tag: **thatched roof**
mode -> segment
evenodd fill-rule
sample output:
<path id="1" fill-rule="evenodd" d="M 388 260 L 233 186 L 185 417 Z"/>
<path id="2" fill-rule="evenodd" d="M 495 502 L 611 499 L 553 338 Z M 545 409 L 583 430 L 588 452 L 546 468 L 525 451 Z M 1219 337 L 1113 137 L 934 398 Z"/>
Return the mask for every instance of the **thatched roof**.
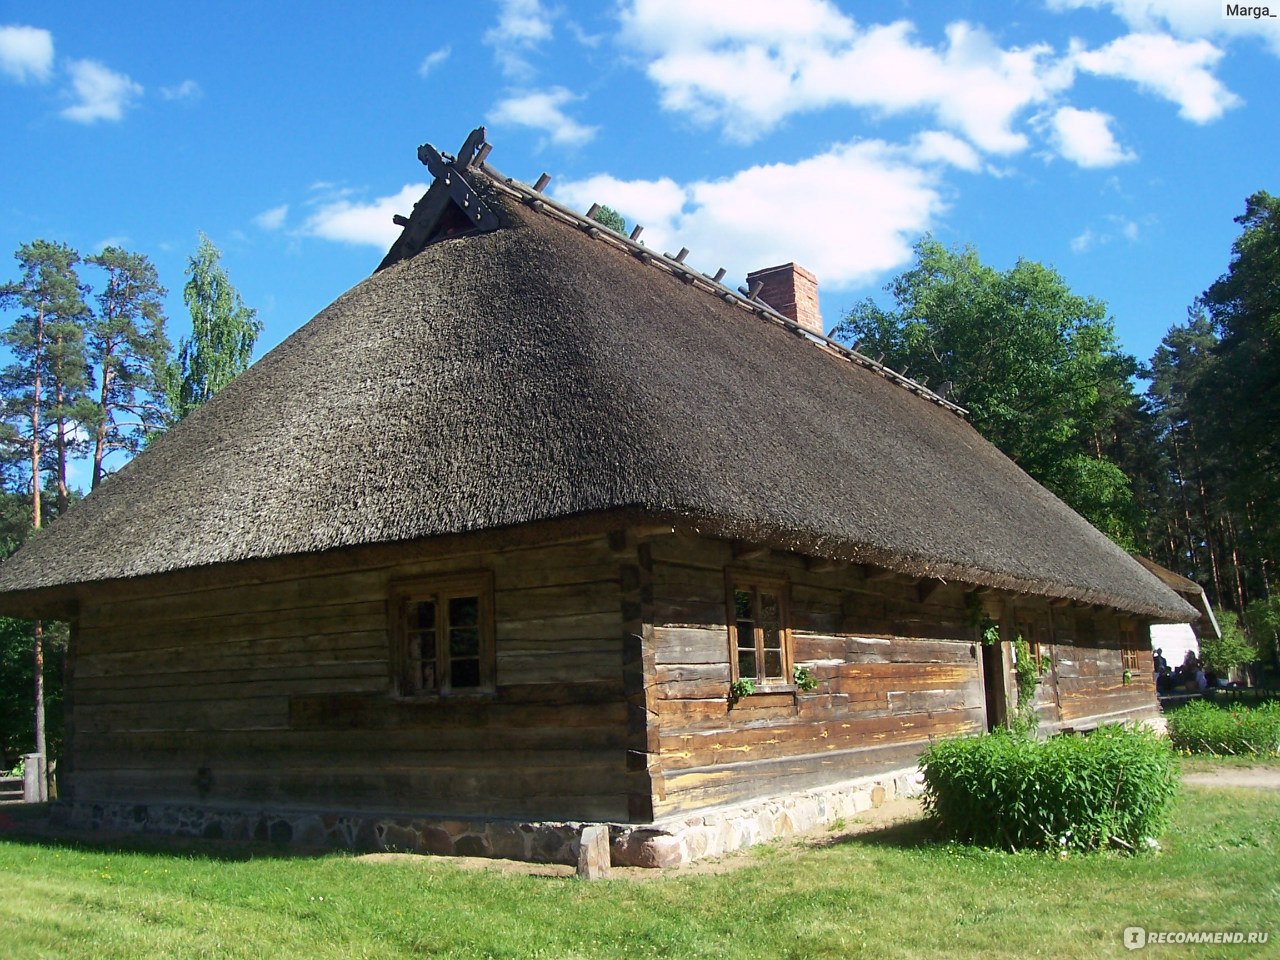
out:
<path id="1" fill-rule="evenodd" d="M 593 231 L 473 168 L 470 181 L 502 223 L 499 229 L 430 244 L 350 290 L 0 566 L 0 611 L 15 590 L 34 597 L 61 586 L 144 576 L 195 567 L 488 530 L 627 508 L 717 534 L 929 576 L 1099 604 L 1175 621 L 1195 616 L 1178 597 L 1012 463 L 938 399 L 801 337 L 769 316 L 637 255 L 606 231 Z"/>

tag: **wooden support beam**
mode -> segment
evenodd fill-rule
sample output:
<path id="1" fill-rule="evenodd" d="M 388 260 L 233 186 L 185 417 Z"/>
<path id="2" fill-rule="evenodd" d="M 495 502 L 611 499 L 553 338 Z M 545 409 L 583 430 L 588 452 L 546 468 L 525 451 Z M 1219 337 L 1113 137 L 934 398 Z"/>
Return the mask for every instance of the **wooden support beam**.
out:
<path id="1" fill-rule="evenodd" d="M 630 239 L 637 242 L 644 229 L 645 228 L 637 223 L 634 227 L 630 234 Z"/>
<path id="2" fill-rule="evenodd" d="M 848 565 L 844 562 L 828 558 L 823 558 L 805 557 L 805 566 L 808 571 L 815 573 L 828 573 L 837 571 Z"/>
<path id="3" fill-rule="evenodd" d="M 551 176 L 544 171 L 539 177 L 533 186 L 533 189 L 538 192 L 543 192 L 551 180 Z"/>
<path id="4" fill-rule="evenodd" d="M 734 560 L 751 560 L 762 559 L 770 554 L 771 548 L 763 545 L 740 541 L 734 541 L 732 549 Z"/>
<path id="5" fill-rule="evenodd" d="M 923 603 L 939 588 L 945 585 L 945 582 L 939 579 L 930 578 L 922 581 L 917 584 L 917 597 L 919 602 Z"/>
<path id="6" fill-rule="evenodd" d="M 718 283 L 722 282 L 723 279 L 727 272 L 725 268 L 720 267 L 712 278 L 713 282 Z"/>
<path id="7" fill-rule="evenodd" d="M 484 146 L 488 146 L 485 141 L 486 135 L 486 129 L 482 126 L 474 129 L 469 135 L 457 156 L 456 165 L 461 170 L 467 169 L 475 159 L 477 151 Z"/>
<path id="8" fill-rule="evenodd" d="M 630 528 L 631 535 L 638 541 L 649 539 L 656 537 L 670 535 L 677 533 L 676 529 L 670 524 L 653 524 L 651 525 L 639 525 Z"/>

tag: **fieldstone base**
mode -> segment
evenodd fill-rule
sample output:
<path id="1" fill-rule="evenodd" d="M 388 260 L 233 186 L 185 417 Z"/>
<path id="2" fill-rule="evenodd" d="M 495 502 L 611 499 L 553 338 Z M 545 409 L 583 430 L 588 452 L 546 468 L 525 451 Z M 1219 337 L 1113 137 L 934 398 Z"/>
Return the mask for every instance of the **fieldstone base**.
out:
<path id="1" fill-rule="evenodd" d="M 593 824 L 578 822 L 440 819 L 371 814 L 237 809 L 178 804 L 64 802 L 55 806 L 55 820 L 72 828 L 241 842 L 259 841 L 310 849 L 339 849 L 503 858 L 543 863 L 579 864 L 583 830 Z M 645 824 L 607 824 L 613 866 L 668 867 L 729 853 L 757 843 L 787 836 L 863 812 L 897 796 L 918 795 L 921 783 L 918 771 L 912 768 L 785 796 L 714 808 Z"/>
<path id="2" fill-rule="evenodd" d="M 648 867 L 671 867 L 703 858 L 723 855 L 763 842 L 783 838 L 857 815 L 894 798 L 916 796 L 922 791 L 923 780 L 917 768 L 912 767 L 871 777 L 861 778 L 789 795 L 714 808 L 643 825 L 623 826 L 612 842 L 614 864 Z"/>

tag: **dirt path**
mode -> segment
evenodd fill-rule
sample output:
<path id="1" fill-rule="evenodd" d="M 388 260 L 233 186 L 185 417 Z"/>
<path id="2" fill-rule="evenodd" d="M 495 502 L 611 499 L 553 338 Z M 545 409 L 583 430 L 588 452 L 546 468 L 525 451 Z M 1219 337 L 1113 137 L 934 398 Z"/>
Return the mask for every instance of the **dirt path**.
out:
<path id="1" fill-rule="evenodd" d="M 1272 767 L 1249 768 L 1245 767 L 1227 767 L 1223 766 L 1197 772 L 1184 774 L 1181 780 L 1187 784 L 1197 786 L 1227 788 L 1238 787 L 1260 789 L 1280 790 L 1280 768 Z"/>

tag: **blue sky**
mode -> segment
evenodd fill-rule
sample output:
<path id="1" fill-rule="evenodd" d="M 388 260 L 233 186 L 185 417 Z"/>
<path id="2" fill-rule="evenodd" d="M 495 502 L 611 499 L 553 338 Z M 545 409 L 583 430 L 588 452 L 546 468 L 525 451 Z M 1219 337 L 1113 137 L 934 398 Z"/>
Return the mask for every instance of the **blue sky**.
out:
<path id="1" fill-rule="evenodd" d="M 492 165 L 528 183 L 547 170 L 553 195 L 581 209 L 600 200 L 646 226 L 645 241 L 666 250 L 690 247 L 689 262 L 708 273 L 723 265 L 737 282 L 751 269 L 794 260 L 818 273 L 827 326 L 909 264 L 911 243 L 927 230 L 946 243 L 972 242 L 987 262 L 1004 269 L 1020 256 L 1056 265 L 1075 291 L 1107 301 L 1124 347 L 1144 360 L 1197 294 L 1225 270 L 1245 196 L 1259 189 L 1280 191 L 1280 19 L 1226 19 L 1220 0 L 1021 0 L 1005 3 L 658 0 L 272 4 L 18 3 L 0 0 L 0 278 L 16 275 L 10 252 L 35 237 L 67 242 L 87 255 L 112 242 L 150 255 L 167 286 L 174 341 L 189 327 L 180 296 L 185 262 L 202 230 L 222 248 L 230 276 L 265 323 L 261 354 L 374 269 L 428 178 L 415 153 L 424 140 L 452 152 L 476 124 L 488 126 Z"/>

